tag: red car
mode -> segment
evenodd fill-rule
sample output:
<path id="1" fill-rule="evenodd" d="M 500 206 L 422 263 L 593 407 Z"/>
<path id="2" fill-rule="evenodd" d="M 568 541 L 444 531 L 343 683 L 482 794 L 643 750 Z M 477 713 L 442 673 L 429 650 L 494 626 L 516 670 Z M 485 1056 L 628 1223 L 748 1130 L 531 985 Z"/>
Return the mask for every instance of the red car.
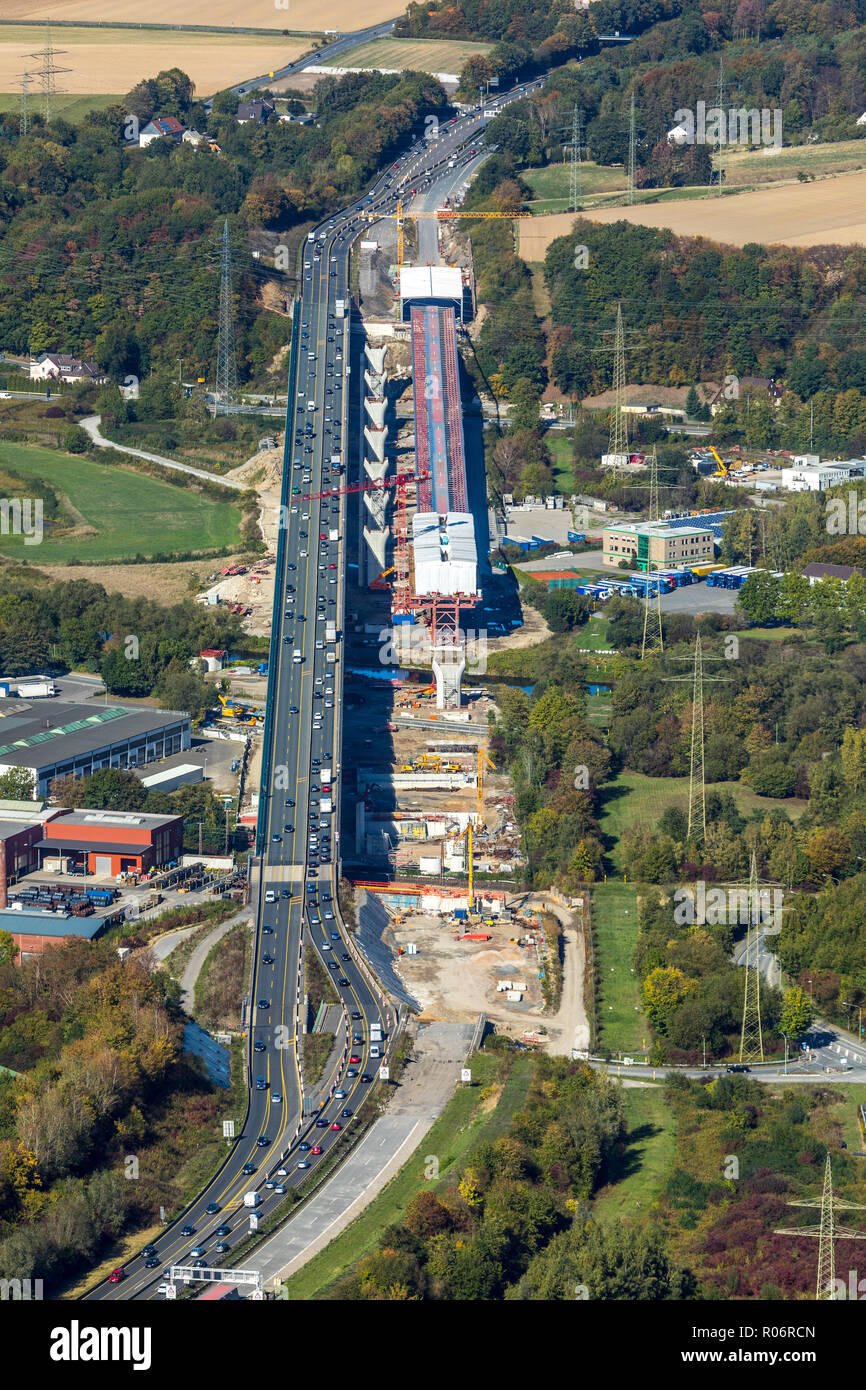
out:
<path id="1" fill-rule="evenodd" d="M 352 1064 L 360 1063 L 361 1059 L 359 1055 L 352 1054 L 349 1058 L 349 1062 Z"/>
<path id="2" fill-rule="evenodd" d="M 119 1267 L 113 1270 L 109 1277 L 109 1282 L 118 1283 L 122 1281 L 125 1277 L 125 1270 L 123 1267 Z"/>
<path id="3" fill-rule="evenodd" d="M 319 537 L 321 541 L 327 541 L 328 538 L 327 533 L 320 533 L 320 537 Z"/>
<path id="4" fill-rule="evenodd" d="M 322 1151 L 321 1146 L 313 1146 L 310 1150 L 311 1155 L 321 1155 Z"/>
<path id="5" fill-rule="evenodd" d="M 330 1125 L 331 1130 L 335 1130 L 337 1131 L 341 1130 L 341 1125 L 337 1122 L 335 1122 Z"/>

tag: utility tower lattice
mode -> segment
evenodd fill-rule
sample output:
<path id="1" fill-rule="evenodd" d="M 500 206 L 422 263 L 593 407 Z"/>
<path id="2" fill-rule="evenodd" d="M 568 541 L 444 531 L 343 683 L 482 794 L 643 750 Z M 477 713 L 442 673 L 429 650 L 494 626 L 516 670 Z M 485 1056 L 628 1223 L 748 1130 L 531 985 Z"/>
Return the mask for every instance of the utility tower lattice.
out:
<path id="1" fill-rule="evenodd" d="M 23 73 L 20 79 L 20 109 L 19 132 L 20 136 L 26 136 L 29 132 L 30 125 L 29 110 L 29 85 L 32 80 L 29 73 Z"/>
<path id="2" fill-rule="evenodd" d="M 225 218 L 221 249 L 221 266 L 219 312 L 218 357 L 215 399 L 215 410 L 218 414 L 222 406 L 225 413 L 230 413 L 237 405 L 237 370 L 234 327 L 231 252 L 228 223 Z"/>
<path id="3" fill-rule="evenodd" d="M 617 304 L 617 311 L 614 350 L 614 370 L 613 379 L 614 401 L 611 414 L 608 454 L 611 458 L 611 465 L 614 471 L 618 471 L 628 448 L 627 420 L 623 410 L 625 391 L 625 340 L 621 304 Z"/>
<path id="4" fill-rule="evenodd" d="M 725 119 L 724 110 L 725 93 L 724 74 L 724 58 L 720 56 L 719 69 L 717 81 L 716 103 L 719 117 L 719 140 L 717 146 L 717 158 L 718 162 L 717 175 L 717 195 L 721 197 L 724 172 L 721 160 L 721 152 L 723 145 L 721 132 L 722 128 L 722 123 Z"/>
<path id="5" fill-rule="evenodd" d="M 688 822 L 688 837 L 691 841 L 693 827 L 697 835 L 699 818 L 700 820 L 700 839 L 704 838 L 706 830 L 706 805 L 703 682 L 703 667 L 701 637 L 699 633 L 696 637 L 693 677 L 693 697 Z"/>
<path id="6" fill-rule="evenodd" d="M 655 605 L 652 611 L 653 631 L 649 633 L 651 602 L 649 583 L 645 597 L 645 611 L 641 657 L 643 661 L 648 654 L 663 653 L 664 649 L 662 621 L 660 604 L 661 596 L 661 580 L 657 577 L 655 600 Z M 659 521 L 659 496 L 657 448 L 654 443 L 650 461 L 649 504 L 649 522 L 654 523 Z M 649 561 L 646 571 L 649 577 L 653 571 Z M 648 634 L 650 639 L 648 646 Z"/>
<path id="7" fill-rule="evenodd" d="M 744 963 L 744 997 L 739 1062 L 764 1062 L 764 1057 L 760 1008 L 759 930 L 761 917 L 756 855 L 753 850 L 751 858 L 748 904 L 748 922 Z"/>
<path id="8" fill-rule="evenodd" d="M 630 105 L 629 130 L 628 177 L 628 189 L 627 200 L 629 204 L 633 204 L 635 192 L 636 140 L 635 93 L 632 89 Z"/>
<path id="9" fill-rule="evenodd" d="M 695 649 L 693 661 L 693 673 L 691 677 L 665 677 L 666 680 L 677 682 L 692 681 L 693 695 L 688 823 L 687 836 L 689 840 L 702 841 L 706 831 L 706 795 L 704 757 L 704 721 L 703 686 L 705 679 L 715 682 L 725 681 L 725 677 L 705 677 L 703 671 L 703 654 L 700 633 L 695 638 Z"/>
<path id="10" fill-rule="evenodd" d="M 831 1161 L 829 1151 L 826 1160 L 823 1189 L 820 1201 L 790 1201 L 788 1206 L 820 1208 L 820 1225 L 801 1228 L 778 1228 L 774 1233 L 783 1235 L 817 1237 L 819 1241 L 818 1261 L 815 1300 L 820 1301 L 836 1301 L 837 1295 L 835 1280 L 835 1239 L 866 1240 L 866 1233 L 849 1228 L 836 1226 L 835 1215 L 836 1210 L 866 1210 L 866 1206 L 835 1198 L 833 1190 Z"/>
<path id="11" fill-rule="evenodd" d="M 37 70 L 36 74 L 40 79 L 43 98 L 43 113 L 46 123 L 50 123 L 53 98 L 59 93 L 56 84 L 57 73 L 71 72 L 71 68 L 58 67 L 54 59 L 67 51 L 54 49 L 52 41 L 50 23 L 45 26 L 46 32 L 45 47 L 29 56 L 42 60 L 42 66 Z"/>
<path id="12" fill-rule="evenodd" d="M 570 211 L 578 211 L 578 205 L 580 197 L 580 144 L 581 140 L 580 127 L 580 108 L 575 104 L 573 111 L 571 146 L 570 183 Z"/>

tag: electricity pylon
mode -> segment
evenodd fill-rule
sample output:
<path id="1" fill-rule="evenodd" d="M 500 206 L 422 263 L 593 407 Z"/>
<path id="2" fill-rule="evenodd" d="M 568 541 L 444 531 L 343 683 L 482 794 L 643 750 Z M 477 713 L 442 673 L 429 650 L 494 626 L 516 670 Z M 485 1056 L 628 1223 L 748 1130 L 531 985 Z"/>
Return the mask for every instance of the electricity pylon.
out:
<path id="1" fill-rule="evenodd" d="M 719 69 L 717 81 L 716 103 L 719 117 L 719 140 L 717 146 L 718 167 L 717 172 L 717 196 L 721 196 L 724 173 L 721 160 L 721 152 L 723 148 L 721 133 L 722 127 L 721 123 L 726 120 L 724 109 L 725 94 L 724 75 L 724 58 L 720 55 Z"/>
<path id="2" fill-rule="evenodd" d="M 237 405 L 237 368 L 235 344 L 231 254 L 228 221 L 226 217 L 222 237 L 219 312 L 218 357 L 215 399 L 215 409 L 218 414 L 222 404 L 226 413 L 230 413 Z"/>
<path id="3" fill-rule="evenodd" d="M 43 97 L 43 113 L 46 124 L 50 122 L 53 98 L 59 93 L 56 84 L 56 77 L 58 73 L 69 72 L 70 68 L 59 67 L 55 61 L 56 56 L 65 52 L 65 50 L 55 50 L 52 43 L 50 23 L 46 23 L 46 32 L 45 47 L 29 56 L 43 60 L 42 65 L 36 75 L 40 78 Z"/>
<path id="4" fill-rule="evenodd" d="M 693 675 L 693 699 L 691 741 L 689 799 L 687 837 L 691 840 L 693 827 L 697 835 L 698 819 L 700 823 L 700 839 L 704 838 L 706 831 L 705 743 L 704 738 L 703 677 L 703 667 L 701 639 L 699 632 L 696 636 Z"/>
<path id="5" fill-rule="evenodd" d="M 656 590 L 654 606 L 651 608 L 652 601 L 648 585 L 648 591 L 645 596 L 645 612 L 641 656 L 641 660 L 645 659 L 647 655 L 663 654 L 664 648 L 662 620 L 660 603 L 661 593 L 661 581 L 657 574 Z M 648 578 L 653 574 L 650 566 L 647 571 Z M 652 610 L 652 631 L 650 631 L 650 614 Z"/>
<path id="6" fill-rule="evenodd" d="M 778 1228 L 774 1233 L 783 1235 L 817 1237 L 819 1242 L 816 1288 L 815 1301 L 836 1301 L 837 1295 L 835 1276 L 835 1239 L 866 1240 L 866 1232 L 836 1225 L 835 1212 L 841 1210 L 866 1210 L 866 1205 L 839 1200 L 833 1192 L 831 1159 L 828 1151 L 826 1161 L 823 1189 L 820 1201 L 789 1201 L 788 1206 L 820 1208 L 820 1225 L 801 1228 Z"/>
<path id="7" fill-rule="evenodd" d="M 665 677 L 669 681 L 677 682 L 692 681 L 692 721 L 688 823 L 687 839 L 703 840 L 706 832 L 706 792 L 705 779 L 703 681 L 724 682 L 726 677 L 705 677 L 703 671 L 703 654 L 700 633 L 696 633 L 693 663 L 693 673 L 691 677 Z"/>
<path id="8" fill-rule="evenodd" d="M 614 366 L 613 381 L 614 401 L 611 412 L 608 454 L 613 460 L 611 467 L 618 472 L 628 447 L 628 433 L 626 417 L 623 410 L 625 390 L 625 340 L 621 304 L 617 308 L 614 350 Z"/>
<path id="9" fill-rule="evenodd" d="M 633 204 L 635 191 L 636 141 L 635 98 L 634 88 L 631 94 L 630 109 L 629 130 L 628 175 L 628 189 L 627 200 L 629 204 Z"/>
<path id="10" fill-rule="evenodd" d="M 756 855 L 753 850 L 751 858 L 748 904 L 748 920 L 744 966 L 744 995 L 739 1062 L 764 1062 L 760 1002 L 760 976 L 759 961 L 761 916 Z"/>
<path id="11" fill-rule="evenodd" d="M 648 647 L 651 601 L 649 578 L 652 573 L 652 564 L 648 560 L 647 569 L 648 582 L 645 597 L 645 609 L 641 661 L 649 654 L 663 653 L 664 649 L 662 621 L 660 604 L 661 594 L 661 579 L 657 576 L 655 600 L 653 611 L 653 627 Z M 650 463 L 649 500 L 649 523 L 657 523 L 659 519 L 659 500 L 658 465 L 656 444 L 653 444 Z"/>
<path id="12" fill-rule="evenodd" d="M 22 73 L 20 80 L 20 108 L 19 133 L 22 137 L 28 135 L 30 126 L 29 111 L 29 86 L 31 79 L 29 73 Z"/>
<path id="13" fill-rule="evenodd" d="M 573 110 L 571 146 L 570 185 L 570 210 L 577 212 L 580 195 L 580 110 L 576 103 Z"/>

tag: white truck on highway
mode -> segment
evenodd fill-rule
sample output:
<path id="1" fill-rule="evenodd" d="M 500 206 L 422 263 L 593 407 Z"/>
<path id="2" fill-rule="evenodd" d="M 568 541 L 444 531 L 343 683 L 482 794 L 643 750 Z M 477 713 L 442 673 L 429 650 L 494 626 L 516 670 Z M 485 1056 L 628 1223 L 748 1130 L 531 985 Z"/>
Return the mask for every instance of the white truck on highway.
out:
<path id="1" fill-rule="evenodd" d="M 258 1191 L 250 1190 L 244 1194 L 244 1205 L 248 1207 L 254 1208 L 258 1206 L 260 1201 L 260 1195 Z"/>
<path id="2" fill-rule="evenodd" d="M 337 298 L 335 301 L 335 310 L 337 318 L 341 318 L 345 317 L 345 300 L 341 298 Z"/>
<path id="3" fill-rule="evenodd" d="M 326 621 L 325 628 L 325 642 L 336 643 L 337 638 L 336 629 L 336 625 L 334 621 Z"/>

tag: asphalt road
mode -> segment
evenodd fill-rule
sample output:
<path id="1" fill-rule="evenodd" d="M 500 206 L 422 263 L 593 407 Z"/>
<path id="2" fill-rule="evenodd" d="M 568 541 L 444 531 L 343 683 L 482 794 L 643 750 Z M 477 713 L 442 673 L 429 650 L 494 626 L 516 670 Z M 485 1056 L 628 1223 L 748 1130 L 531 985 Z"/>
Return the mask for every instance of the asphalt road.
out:
<path id="1" fill-rule="evenodd" d="M 337 662 L 326 662 L 325 621 L 344 629 L 346 497 L 338 492 L 345 483 L 350 337 L 334 306 L 338 298 L 348 301 L 349 248 L 377 214 L 389 213 L 412 187 L 426 186 L 478 144 L 485 121 L 474 111 L 443 126 L 436 143 L 419 142 L 379 177 L 366 195 L 319 227 L 304 245 L 296 380 L 289 380 L 283 496 L 289 525 L 282 570 L 276 577 L 270 670 L 274 671 L 273 742 L 263 776 L 260 815 L 266 819 L 254 938 L 255 964 L 249 1023 L 249 1108 L 243 1127 L 219 1173 L 154 1244 L 154 1251 L 127 1262 L 122 1282 L 101 1281 L 85 1298 L 119 1300 L 155 1298 L 170 1266 L 230 1267 L 232 1247 L 247 1237 L 250 1227 L 244 1193 L 259 1192 L 258 1218 L 271 1215 L 284 1200 L 277 1188 L 301 1184 L 319 1159 L 310 1149 L 328 1150 L 360 1105 L 374 1084 L 378 1062 L 370 1057 L 370 1024 L 381 1021 L 378 1003 L 348 943 L 337 905 L 343 645 L 336 646 Z M 302 943 L 310 940 L 335 978 L 346 1018 L 346 1048 L 330 1079 L 331 1099 L 317 1117 L 302 1115 Z M 321 768 L 331 768 L 333 815 L 321 814 Z M 486 109 L 507 104 L 535 86 L 534 82 L 485 102 Z M 244 1257 L 244 1267 L 255 1268 L 255 1257 Z"/>

